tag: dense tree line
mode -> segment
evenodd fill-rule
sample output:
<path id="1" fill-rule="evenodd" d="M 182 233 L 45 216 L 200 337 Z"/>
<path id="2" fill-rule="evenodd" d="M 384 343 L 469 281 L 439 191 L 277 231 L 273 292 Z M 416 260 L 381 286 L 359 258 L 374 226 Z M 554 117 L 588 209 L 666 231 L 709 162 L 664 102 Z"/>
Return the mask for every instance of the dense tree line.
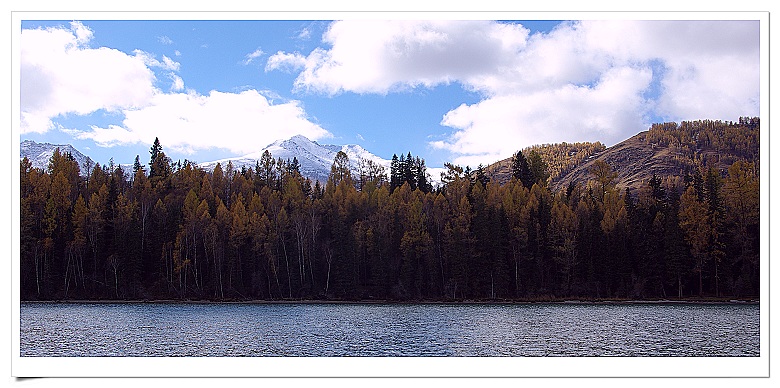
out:
<path id="1" fill-rule="evenodd" d="M 336 155 L 328 181 L 322 184 L 301 177 L 297 161 L 274 160 L 270 153 L 264 154 L 253 169 L 218 165 L 209 173 L 189 161 L 172 163 L 156 139 L 145 167 L 137 157 L 131 172 L 118 165 L 79 166 L 69 154 L 54 153 L 46 170 L 32 168 L 28 160 L 21 160 L 21 296 L 22 300 L 83 299 L 245 299 L 544 300 L 555 298 L 667 298 L 711 296 L 756 297 L 759 291 L 759 180 L 757 162 L 736 160 L 725 173 L 705 164 L 684 177 L 653 177 L 637 193 L 617 188 L 611 166 L 595 162 L 588 185 L 572 185 L 559 193 L 548 189 L 548 164 L 534 151 L 516 153 L 512 162 L 512 179 L 503 185 L 469 169 L 447 163 L 441 186 L 433 189 L 421 159 L 409 155 L 393 159 L 389 180 L 380 165 L 363 163 L 354 174 L 346 153 Z"/>

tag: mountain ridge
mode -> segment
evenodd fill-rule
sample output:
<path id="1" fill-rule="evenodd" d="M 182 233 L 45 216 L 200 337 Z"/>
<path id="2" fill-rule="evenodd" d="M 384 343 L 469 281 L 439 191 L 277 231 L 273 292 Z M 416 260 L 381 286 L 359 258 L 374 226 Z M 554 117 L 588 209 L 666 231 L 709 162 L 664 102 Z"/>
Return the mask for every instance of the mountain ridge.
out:
<path id="1" fill-rule="evenodd" d="M 234 169 L 249 168 L 254 168 L 264 152 L 268 151 L 274 159 L 291 160 L 296 157 L 300 165 L 300 171 L 303 176 L 322 183 L 327 180 L 333 160 L 338 152 L 342 151 L 348 156 L 353 172 L 357 170 L 358 163 L 362 160 L 369 160 L 385 168 L 387 174 L 389 173 L 391 161 L 382 158 L 366 150 L 359 145 L 354 144 L 340 145 L 320 144 L 301 135 L 296 135 L 288 139 L 278 140 L 268 145 L 259 151 L 242 156 L 222 159 L 197 164 L 210 172 L 218 163 L 224 168 L 228 162 L 232 162 Z"/>
<path id="2" fill-rule="evenodd" d="M 716 168 L 723 176 L 731 164 L 738 159 L 757 164 L 759 151 L 759 131 L 760 123 L 758 118 L 741 118 L 738 122 L 711 120 L 700 120 L 654 124 L 647 130 L 642 131 L 612 146 L 601 149 L 594 147 L 579 156 L 586 156 L 577 163 L 564 169 L 560 175 L 551 174 L 548 185 L 553 192 L 565 190 L 571 183 L 585 187 L 593 178 L 590 171 L 596 161 L 601 160 L 607 163 L 617 175 L 614 182 L 615 186 L 621 189 L 637 190 L 654 175 L 661 177 L 676 177 L 681 178 L 703 166 Z M 489 165 L 485 170 L 487 176 L 503 184 L 511 178 L 511 157 Z M 562 143 L 529 147 L 523 150 L 524 155 L 533 150 L 543 153 L 548 148 L 560 148 L 569 149 L 581 144 L 601 144 L 597 143 Z M 549 158 L 541 157 L 548 165 L 552 162 L 549 156 L 555 152 L 546 152 Z"/>
<path id="3" fill-rule="evenodd" d="M 32 167 L 44 170 L 48 168 L 49 162 L 53 154 L 55 149 L 59 148 L 62 154 L 70 153 L 78 163 L 82 175 L 89 173 L 83 168 L 87 165 L 91 166 L 95 163 L 91 158 L 85 155 L 69 144 L 40 143 L 30 140 L 25 140 L 20 143 L 20 160 L 26 156 L 31 163 Z"/>

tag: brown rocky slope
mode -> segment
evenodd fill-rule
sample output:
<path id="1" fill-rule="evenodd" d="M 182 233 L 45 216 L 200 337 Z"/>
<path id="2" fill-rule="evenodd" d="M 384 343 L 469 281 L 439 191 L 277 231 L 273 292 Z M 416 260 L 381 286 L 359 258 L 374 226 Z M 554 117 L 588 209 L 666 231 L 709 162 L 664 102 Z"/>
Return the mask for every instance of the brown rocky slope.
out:
<path id="1" fill-rule="evenodd" d="M 555 192 L 566 189 L 571 182 L 584 186 L 594 178 L 590 172 L 595 160 L 603 160 L 617 173 L 616 186 L 621 190 L 629 187 L 632 191 L 638 189 L 654 175 L 661 177 L 682 177 L 703 166 L 716 168 L 724 177 L 729 166 L 738 159 L 758 164 L 759 156 L 759 118 L 740 118 L 739 122 L 728 122 L 705 120 L 675 123 L 654 124 L 651 128 L 608 148 L 590 146 L 573 149 L 571 144 L 550 145 L 530 147 L 522 152 L 526 153 L 535 148 L 548 164 L 568 166 L 552 172 L 548 185 Z M 511 157 L 485 168 L 488 175 L 502 184 L 511 178 Z M 561 156 L 549 157 L 555 153 L 544 152 L 544 148 L 559 148 L 563 145 L 569 158 L 577 158 L 576 162 L 556 160 Z M 575 143 L 592 145 L 601 143 Z"/>

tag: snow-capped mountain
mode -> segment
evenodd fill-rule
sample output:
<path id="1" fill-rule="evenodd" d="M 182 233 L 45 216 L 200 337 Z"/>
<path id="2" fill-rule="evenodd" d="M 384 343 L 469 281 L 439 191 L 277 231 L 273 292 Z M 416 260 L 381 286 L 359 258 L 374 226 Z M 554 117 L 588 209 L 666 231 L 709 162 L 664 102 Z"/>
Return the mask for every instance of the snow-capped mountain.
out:
<path id="1" fill-rule="evenodd" d="M 291 160 L 296 157 L 300 165 L 300 172 L 304 176 L 324 183 L 327 179 L 336 154 L 341 150 L 347 154 L 354 172 L 357 168 L 358 164 L 361 160 L 368 159 L 384 167 L 388 175 L 390 171 L 390 160 L 383 159 L 369 152 L 360 146 L 355 144 L 345 145 L 322 145 L 301 135 L 297 135 L 287 140 L 279 140 L 267 146 L 261 150 L 244 156 L 201 163 L 199 165 L 210 172 L 219 162 L 224 170 L 229 160 L 235 169 L 248 168 L 254 168 L 261 157 L 264 151 L 268 150 L 274 159 Z"/>
<path id="2" fill-rule="evenodd" d="M 49 162 L 53 154 L 55 149 L 59 148 L 61 154 L 70 153 L 78 164 L 82 175 L 88 173 L 85 169 L 85 164 L 93 165 L 94 163 L 91 159 L 77 150 L 71 145 L 67 144 L 63 145 L 58 145 L 47 143 L 39 143 L 29 140 L 21 141 L 20 148 L 20 160 L 26 156 L 34 168 L 39 168 L 45 170 L 48 168 Z"/>

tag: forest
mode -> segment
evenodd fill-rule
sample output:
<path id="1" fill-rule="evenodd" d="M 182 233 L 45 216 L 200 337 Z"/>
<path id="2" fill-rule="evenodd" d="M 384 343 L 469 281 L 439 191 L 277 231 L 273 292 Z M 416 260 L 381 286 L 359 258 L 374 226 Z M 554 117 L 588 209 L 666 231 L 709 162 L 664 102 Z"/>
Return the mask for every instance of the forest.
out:
<path id="1" fill-rule="evenodd" d="M 234 169 L 231 163 L 206 171 L 190 161 L 171 161 L 156 138 L 145 166 L 137 156 L 132 171 L 116 164 L 81 166 L 68 154 L 54 153 L 46 170 L 33 168 L 27 158 L 20 162 L 20 295 L 22 300 L 174 300 L 531 301 L 621 299 L 757 298 L 760 290 L 758 118 L 712 125 L 708 120 L 651 126 L 646 137 L 661 146 L 676 147 L 691 155 L 680 162 L 681 175 L 652 177 L 638 190 L 621 189 L 615 182 L 614 166 L 598 160 L 590 170 L 591 179 L 554 192 L 549 188 L 551 163 L 534 150 L 518 151 L 512 159 L 510 180 L 504 183 L 488 178 L 481 166 L 475 170 L 447 163 L 441 186 L 432 186 L 423 159 L 410 155 L 394 156 L 389 175 L 378 165 L 364 161 L 352 172 L 346 153 L 336 155 L 328 181 L 321 184 L 300 176 L 298 160 L 281 160 L 266 152 L 253 169 Z M 696 141 L 743 146 L 757 156 L 715 161 L 698 156 Z"/>

